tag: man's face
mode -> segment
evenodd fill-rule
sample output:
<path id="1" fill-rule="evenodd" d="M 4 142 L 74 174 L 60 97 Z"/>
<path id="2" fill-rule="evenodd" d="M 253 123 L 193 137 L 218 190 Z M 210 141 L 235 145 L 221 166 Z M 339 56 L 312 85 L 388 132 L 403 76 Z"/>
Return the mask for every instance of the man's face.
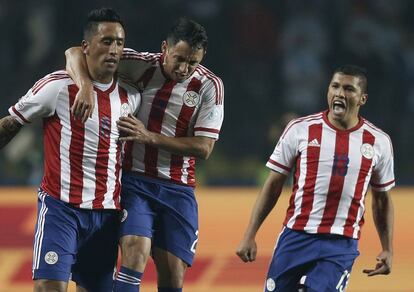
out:
<path id="1" fill-rule="evenodd" d="M 96 33 L 91 38 L 89 41 L 83 41 L 82 44 L 83 52 L 85 53 L 88 66 L 90 73 L 95 80 L 102 82 L 110 82 L 118 66 L 120 58 L 121 58 L 124 45 L 125 34 L 121 24 L 114 22 L 102 22 L 98 24 Z"/>
<path id="2" fill-rule="evenodd" d="M 164 73 L 171 79 L 178 82 L 182 82 L 189 78 L 203 59 L 205 53 L 204 49 L 195 49 L 191 48 L 187 42 L 183 41 L 179 41 L 173 46 L 164 41 L 162 44 L 162 51 L 164 56 L 163 67 Z"/>
<path id="3" fill-rule="evenodd" d="M 367 99 L 367 95 L 363 93 L 360 84 L 360 78 L 355 76 L 342 74 L 344 73 L 335 73 L 330 83 L 327 95 L 329 110 L 329 115 L 333 120 L 338 122 L 341 124 L 348 124 L 353 122 L 358 119 L 359 110 L 361 105 L 365 104 Z"/>

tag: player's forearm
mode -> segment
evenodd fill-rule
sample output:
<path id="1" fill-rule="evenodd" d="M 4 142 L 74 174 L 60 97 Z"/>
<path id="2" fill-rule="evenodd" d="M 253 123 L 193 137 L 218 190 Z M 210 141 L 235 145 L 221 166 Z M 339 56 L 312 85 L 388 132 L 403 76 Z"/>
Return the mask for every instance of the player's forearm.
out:
<path id="1" fill-rule="evenodd" d="M 249 223 L 245 233 L 245 238 L 255 238 L 257 232 L 262 224 L 269 214 L 273 209 L 277 202 L 280 196 L 282 189 L 284 181 L 284 177 L 280 174 L 278 174 L 271 172 L 264 185 L 257 199 L 253 208 Z"/>
<path id="2" fill-rule="evenodd" d="M 93 85 L 87 69 L 86 61 L 83 53 L 80 47 L 73 47 L 65 50 L 66 62 L 66 70 L 71 77 L 79 88 L 83 87 L 84 88 L 91 88 Z"/>
<path id="3" fill-rule="evenodd" d="M 17 133 L 18 133 L 22 126 L 14 117 L 10 116 L 6 116 L 0 120 L 0 149 L 1 149 L 10 142 Z"/>
<path id="4" fill-rule="evenodd" d="M 373 201 L 372 205 L 374 222 L 380 239 L 383 250 L 386 251 L 393 252 L 393 235 L 394 213 L 393 206 L 391 198 L 388 192 L 380 192 L 373 195 Z"/>
<path id="5" fill-rule="evenodd" d="M 177 155 L 190 156 L 194 156 L 198 158 L 207 159 L 210 155 L 214 147 L 215 140 L 211 138 L 205 137 L 168 137 L 161 134 L 151 133 L 147 144 L 154 146 Z"/>

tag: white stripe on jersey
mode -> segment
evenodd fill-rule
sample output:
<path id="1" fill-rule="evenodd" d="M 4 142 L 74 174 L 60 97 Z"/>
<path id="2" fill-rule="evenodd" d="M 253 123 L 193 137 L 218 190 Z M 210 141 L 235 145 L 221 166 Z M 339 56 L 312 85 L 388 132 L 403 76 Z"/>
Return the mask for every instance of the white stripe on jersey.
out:
<path id="1" fill-rule="evenodd" d="M 97 135 L 84 135 L 84 139 L 85 139 L 83 152 L 84 154 L 82 163 L 84 171 L 83 176 L 82 203 L 80 204 L 80 208 L 87 209 L 92 209 L 92 203 L 95 198 L 96 184 L 95 182 L 96 178 L 95 172 L 95 168 L 97 157 L 99 141 L 99 134 Z M 99 122 L 96 121 L 96 118 L 93 119 L 89 118 L 85 123 L 85 129 L 89 129 L 92 133 L 99 133 Z M 93 117 L 99 117 L 99 111 L 97 103 L 97 96 L 95 92 L 95 106 L 93 110 Z"/>
<path id="2" fill-rule="evenodd" d="M 59 120 L 61 126 L 60 141 L 60 167 L 60 199 L 64 202 L 69 203 L 70 183 L 71 172 L 69 152 L 70 142 L 72 137 L 72 133 L 70 123 L 70 111 L 62 111 L 60 114 L 61 116 Z M 70 109 L 69 99 L 62 99 L 58 99 L 57 108 L 65 108 Z M 69 95 L 67 86 L 64 90 L 63 88 L 62 91 L 65 90 L 65 94 Z"/>

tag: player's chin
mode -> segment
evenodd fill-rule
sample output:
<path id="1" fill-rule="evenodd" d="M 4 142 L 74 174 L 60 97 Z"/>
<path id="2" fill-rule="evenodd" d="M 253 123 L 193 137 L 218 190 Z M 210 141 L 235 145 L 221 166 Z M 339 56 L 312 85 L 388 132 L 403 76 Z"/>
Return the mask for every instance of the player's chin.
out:
<path id="1" fill-rule="evenodd" d="M 117 66 L 105 66 L 104 71 L 106 76 L 107 75 L 114 75 L 117 70 Z"/>

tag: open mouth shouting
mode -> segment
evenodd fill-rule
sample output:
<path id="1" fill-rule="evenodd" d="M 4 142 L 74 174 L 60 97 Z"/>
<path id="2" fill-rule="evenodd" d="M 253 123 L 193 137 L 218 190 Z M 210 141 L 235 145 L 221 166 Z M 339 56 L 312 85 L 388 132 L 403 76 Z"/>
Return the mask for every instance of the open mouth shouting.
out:
<path id="1" fill-rule="evenodd" d="M 334 100 L 332 103 L 332 112 L 336 115 L 344 115 L 346 110 L 346 102 L 343 100 Z"/>

